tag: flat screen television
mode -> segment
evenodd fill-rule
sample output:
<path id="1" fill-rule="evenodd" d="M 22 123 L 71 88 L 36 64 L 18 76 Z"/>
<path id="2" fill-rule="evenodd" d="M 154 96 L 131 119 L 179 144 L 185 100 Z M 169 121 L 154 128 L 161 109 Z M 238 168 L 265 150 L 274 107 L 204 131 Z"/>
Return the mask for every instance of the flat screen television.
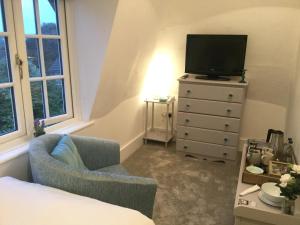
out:
<path id="1" fill-rule="evenodd" d="M 206 75 L 205 77 L 201 76 L 196 78 L 207 79 L 228 79 L 228 76 L 241 76 L 244 71 L 244 67 L 246 51 L 247 39 L 247 35 L 221 35 L 199 34 L 188 34 L 187 37 L 186 47 L 186 51 L 185 72 L 193 74 Z"/>

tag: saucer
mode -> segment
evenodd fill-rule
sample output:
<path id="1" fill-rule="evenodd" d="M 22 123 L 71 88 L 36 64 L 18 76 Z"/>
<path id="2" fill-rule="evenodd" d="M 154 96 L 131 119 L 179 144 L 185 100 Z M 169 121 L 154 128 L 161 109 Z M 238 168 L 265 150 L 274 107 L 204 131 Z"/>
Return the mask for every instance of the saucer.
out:
<path id="1" fill-rule="evenodd" d="M 247 167 L 246 166 L 246 170 L 251 173 L 254 174 L 263 174 L 264 172 L 264 170 L 258 167 L 251 165 Z"/>

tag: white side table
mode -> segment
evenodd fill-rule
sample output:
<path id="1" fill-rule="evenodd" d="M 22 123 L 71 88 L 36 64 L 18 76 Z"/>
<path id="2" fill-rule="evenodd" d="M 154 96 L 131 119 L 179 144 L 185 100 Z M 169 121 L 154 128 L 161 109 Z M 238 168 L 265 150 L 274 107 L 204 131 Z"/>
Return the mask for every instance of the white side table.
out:
<path id="1" fill-rule="evenodd" d="M 147 99 L 145 100 L 146 106 L 146 115 L 145 128 L 145 132 L 144 143 L 147 144 L 147 140 L 152 140 L 156 141 L 163 142 L 165 143 L 165 147 L 167 147 L 168 142 L 174 137 L 174 127 L 173 129 L 174 121 L 174 109 L 175 97 L 170 97 L 165 101 L 161 101 L 157 99 Z M 166 105 L 166 120 L 165 129 L 155 128 L 154 125 L 154 120 L 155 104 L 161 104 Z M 151 104 L 152 105 L 151 110 L 151 125 L 150 129 L 148 126 L 149 116 L 149 104 Z M 169 124 L 169 120 L 170 104 L 172 108 L 171 114 L 172 113 L 170 118 L 171 122 L 170 127 Z"/>

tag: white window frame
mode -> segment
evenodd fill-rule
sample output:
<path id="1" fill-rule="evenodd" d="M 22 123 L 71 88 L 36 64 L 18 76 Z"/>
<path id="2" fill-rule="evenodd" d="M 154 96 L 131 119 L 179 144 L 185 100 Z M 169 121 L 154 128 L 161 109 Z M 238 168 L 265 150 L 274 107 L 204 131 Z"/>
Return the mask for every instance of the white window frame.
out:
<path id="1" fill-rule="evenodd" d="M 6 26 L 7 32 L 1 32 L 0 35 L 2 36 L 6 36 L 8 41 L 9 49 L 9 53 L 11 70 L 12 82 L 10 83 L 4 83 L 0 84 L 0 87 L 13 87 L 14 92 L 15 108 L 17 118 L 18 128 L 16 131 L 7 134 L 0 137 L 0 143 L 6 142 L 12 139 L 18 138 L 26 133 L 25 131 L 24 110 L 22 98 L 21 84 L 20 79 L 20 75 L 18 66 L 16 64 L 16 60 L 15 56 L 17 53 L 16 38 L 15 40 L 16 34 L 14 28 L 13 10 L 12 5 L 12 1 L 3 0 L 4 15 L 5 19 Z"/>
<path id="2" fill-rule="evenodd" d="M 39 31 L 37 35 L 25 35 L 23 21 L 21 0 L 3 0 L 5 11 L 7 30 L 4 35 L 7 35 L 10 49 L 10 55 L 14 88 L 15 92 L 15 102 L 18 126 L 18 130 L 0 137 L 0 144 L 22 136 L 32 136 L 34 123 L 32 102 L 30 86 L 30 81 L 39 80 L 43 81 L 44 85 L 45 93 L 47 92 L 46 80 L 51 80 L 59 78 L 64 80 L 64 89 L 66 114 L 61 115 L 45 119 L 46 125 L 56 124 L 72 118 L 74 118 L 71 84 L 69 59 L 68 52 L 68 46 L 66 28 L 65 4 L 64 0 L 57 0 L 58 18 L 60 35 L 43 35 Z M 63 71 L 63 76 L 43 76 L 39 78 L 30 78 L 29 76 L 28 63 L 26 49 L 26 37 L 31 37 L 38 38 L 40 51 L 42 75 L 45 75 L 43 58 L 42 37 L 60 39 L 61 45 L 61 56 Z M 20 79 L 19 67 L 16 64 L 15 56 L 17 53 L 23 61 L 22 72 L 24 78 Z M 36 8 L 36 15 L 37 31 L 41 30 L 39 19 L 39 13 L 38 0 L 34 0 Z M 45 108 L 48 108 L 47 94 L 45 94 Z M 0 33 L 1 36 L 4 33 Z"/>

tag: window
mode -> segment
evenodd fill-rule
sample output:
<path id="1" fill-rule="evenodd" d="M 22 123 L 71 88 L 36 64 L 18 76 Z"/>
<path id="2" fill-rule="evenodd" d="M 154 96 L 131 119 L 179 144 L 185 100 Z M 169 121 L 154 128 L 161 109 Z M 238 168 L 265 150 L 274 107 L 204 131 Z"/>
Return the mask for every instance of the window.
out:
<path id="1" fill-rule="evenodd" d="M 69 71 L 64 10 L 64 2 L 61 0 L 0 0 L 0 112 L 0 142 L 31 132 L 34 119 L 44 119 L 47 125 L 51 125 L 73 117 L 72 106 Z"/>

